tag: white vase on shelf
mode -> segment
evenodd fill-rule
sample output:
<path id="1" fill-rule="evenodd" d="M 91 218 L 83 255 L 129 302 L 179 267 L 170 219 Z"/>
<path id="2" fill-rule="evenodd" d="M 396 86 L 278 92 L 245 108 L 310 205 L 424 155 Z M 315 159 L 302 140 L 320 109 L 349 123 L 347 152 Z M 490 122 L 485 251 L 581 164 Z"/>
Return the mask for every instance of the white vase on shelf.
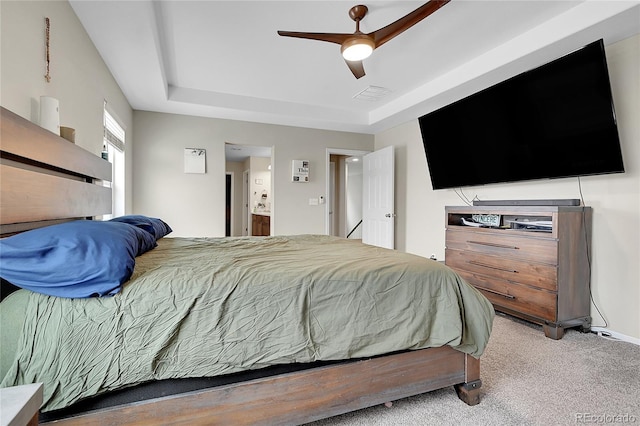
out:
<path id="1" fill-rule="evenodd" d="M 40 96 L 40 126 L 60 136 L 59 102 L 58 99 L 47 96 Z"/>

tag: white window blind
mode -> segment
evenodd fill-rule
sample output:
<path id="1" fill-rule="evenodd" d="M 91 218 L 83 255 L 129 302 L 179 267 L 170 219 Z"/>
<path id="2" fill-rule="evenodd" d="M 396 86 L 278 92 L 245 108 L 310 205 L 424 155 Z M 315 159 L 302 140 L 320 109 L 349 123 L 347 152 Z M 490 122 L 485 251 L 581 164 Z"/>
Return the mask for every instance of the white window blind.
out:
<path id="1" fill-rule="evenodd" d="M 124 130 L 105 108 L 104 113 L 104 140 L 113 146 L 120 151 L 123 152 L 125 148 L 124 146 L 125 140 L 125 132 Z"/>
<path id="2" fill-rule="evenodd" d="M 110 215 L 105 215 L 104 219 L 120 216 L 125 213 L 125 131 L 112 114 L 107 111 L 107 107 L 105 102 L 104 111 L 104 137 L 103 141 L 106 154 L 106 158 L 112 165 L 112 180 L 110 185 L 112 190 L 112 209 Z"/>

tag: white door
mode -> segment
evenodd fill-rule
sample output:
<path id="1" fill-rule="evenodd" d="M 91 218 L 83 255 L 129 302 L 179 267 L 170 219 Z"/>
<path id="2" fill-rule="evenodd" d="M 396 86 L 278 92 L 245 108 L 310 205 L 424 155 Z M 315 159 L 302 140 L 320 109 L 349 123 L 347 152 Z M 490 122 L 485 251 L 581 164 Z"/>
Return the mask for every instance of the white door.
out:
<path id="1" fill-rule="evenodd" d="M 363 243 L 391 249 L 395 248 L 394 241 L 395 214 L 394 207 L 394 147 L 390 146 L 363 156 L 363 220 L 362 239 Z"/>

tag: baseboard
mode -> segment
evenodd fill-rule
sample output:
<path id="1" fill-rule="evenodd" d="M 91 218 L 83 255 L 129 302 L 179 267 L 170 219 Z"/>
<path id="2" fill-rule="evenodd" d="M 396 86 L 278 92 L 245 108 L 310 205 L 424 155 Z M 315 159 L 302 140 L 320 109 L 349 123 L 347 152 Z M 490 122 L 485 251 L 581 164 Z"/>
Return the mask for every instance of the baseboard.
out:
<path id="1" fill-rule="evenodd" d="M 640 346 L 640 339 L 622 334 L 608 329 L 603 327 L 591 327 L 591 331 L 603 337 L 609 338 L 613 338 L 619 340 L 631 343 Z"/>

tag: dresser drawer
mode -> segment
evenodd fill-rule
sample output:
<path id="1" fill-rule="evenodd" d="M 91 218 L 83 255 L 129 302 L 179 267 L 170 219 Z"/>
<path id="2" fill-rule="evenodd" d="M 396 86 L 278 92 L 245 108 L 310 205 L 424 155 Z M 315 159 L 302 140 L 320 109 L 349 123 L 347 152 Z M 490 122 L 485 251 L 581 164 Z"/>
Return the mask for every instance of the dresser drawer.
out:
<path id="1" fill-rule="evenodd" d="M 557 291 L 557 267 L 552 265 L 542 263 L 538 263 L 512 258 L 484 254 L 477 252 L 453 250 L 448 248 L 446 250 L 446 265 L 458 271 L 466 271 L 511 282 L 521 283 L 552 291 Z"/>
<path id="2" fill-rule="evenodd" d="M 485 230 L 475 231 L 447 229 L 446 234 L 446 248 L 488 254 L 535 262 L 546 263 L 552 265 L 557 265 L 558 247 L 557 240 L 550 238 L 539 238 L 528 235 L 523 236 L 521 231 L 499 230 L 490 233 Z"/>
<path id="3" fill-rule="evenodd" d="M 557 304 L 557 294 L 555 293 L 505 281 L 493 278 L 486 277 L 482 275 L 463 271 L 457 271 L 462 278 L 482 292 L 498 311 L 501 307 L 555 323 L 557 316 L 556 308 Z"/>

